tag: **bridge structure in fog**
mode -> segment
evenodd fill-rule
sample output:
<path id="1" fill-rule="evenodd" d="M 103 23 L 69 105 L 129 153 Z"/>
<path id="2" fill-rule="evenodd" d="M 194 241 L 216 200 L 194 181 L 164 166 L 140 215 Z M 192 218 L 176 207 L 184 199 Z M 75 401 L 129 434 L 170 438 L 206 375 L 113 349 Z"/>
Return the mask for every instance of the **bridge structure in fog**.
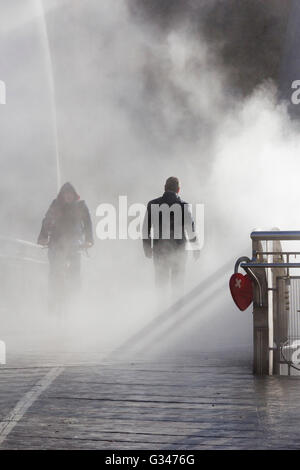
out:
<path id="1" fill-rule="evenodd" d="M 300 418 L 299 394 L 300 396 L 299 377 L 276 375 L 254 376 L 249 352 L 237 349 L 212 352 L 190 352 L 147 356 L 147 350 L 180 326 L 188 316 L 199 315 L 205 306 L 199 295 L 212 283 L 209 277 L 191 291 L 185 298 L 153 319 L 116 349 L 110 351 L 77 349 L 72 352 L 34 347 L 25 351 L 18 349 L 8 351 L 6 364 L 0 365 L 0 449 L 160 449 L 261 449 L 298 448 L 300 435 L 298 423 Z M 3 239 L 6 255 L 1 258 L 2 268 L 7 270 L 7 284 L 11 275 L 18 288 L 24 282 L 24 296 L 32 289 L 30 272 L 47 269 L 46 262 L 37 246 L 24 241 Z M 12 304 L 3 296 L 0 311 L 7 314 L 6 307 Z M 226 263 L 213 275 L 224 276 L 229 267 Z M 264 255 L 265 250 L 262 246 L 260 256 L 278 256 L 278 249 L 274 255 Z M 8 266 L 12 263 L 14 268 L 11 274 Z M 254 339 L 256 333 L 254 317 Z M 41 282 L 40 289 L 46 288 Z M 275 269 L 287 269 L 282 266 Z"/>

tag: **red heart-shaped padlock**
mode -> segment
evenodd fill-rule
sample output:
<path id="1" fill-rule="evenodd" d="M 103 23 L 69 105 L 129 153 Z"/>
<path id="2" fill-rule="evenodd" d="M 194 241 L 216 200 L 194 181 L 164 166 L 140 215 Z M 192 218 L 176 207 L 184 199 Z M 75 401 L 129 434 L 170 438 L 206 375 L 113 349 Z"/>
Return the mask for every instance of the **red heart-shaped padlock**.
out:
<path id="1" fill-rule="evenodd" d="M 246 310 L 253 301 L 253 290 L 251 278 L 247 275 L 243 275 L 240 273 L 236 273 L 231 276 L 229 284 L 230 289 L 232 297 L 234 301 L 238 308 L 242 311 Z"/>

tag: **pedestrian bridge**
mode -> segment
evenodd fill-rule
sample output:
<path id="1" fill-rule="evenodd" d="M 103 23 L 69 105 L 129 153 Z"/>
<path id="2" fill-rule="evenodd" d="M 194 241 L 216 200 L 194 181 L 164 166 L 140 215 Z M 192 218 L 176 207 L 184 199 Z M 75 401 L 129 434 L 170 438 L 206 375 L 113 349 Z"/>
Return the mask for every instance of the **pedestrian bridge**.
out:
<path id="1" fill-rule="evenodd" d="M 25 348 L 13 343 L 13 347 L 8 348 L 6 364 L 0 365 L 0 449 L 208 449 L 297 449 L 299 440 L 300 398 L 299 378 L 279 375 L 254 376 L 250 352 L 241 347 L 213 352 L 195 352 L 159 354 L 147 354 L 150 346 L 162 340 L 162 331 L 165 324 L 170 333 L 184 322 L 188 316 L 199 315 L 205 308 L 205 303 L 198 301 L 200 293 L 212 283 L 209 276 L 183 299 L 153 319 L 133 334 L 117 348 L 105 349 L 103 344 L 86 349 L 78 343 L 64 349 L 65 340 L 47 345 L 42 338 L 35 340 Z M 2 266 L 6 268 L 6 286 L 14 284 L 23 297 L 17 296 L 14 300 L 16 310 L 22 308 L 22 301 L 38 311 L 40 298 L 32 296 L 33 283 L 37 280 L 34 273 L 41 272 L 39 289 L 46 293 L 47 287 L 45 283 L 47 265 L 44 254 L 38 246 L 23 241 L 2 239 L 6 255 L 1 257 Z M 284 251 L 261 245 L 252 259 L 241 265 L 264 279 L 262 272 L 284 272 L 283 284 L 278 291 L 286 303 L 285 289 L 288 272 L 290 259 L 284 259 Z M 277 294 L 273 287 L 261 283 L 256 285 L 254 309 L 260 309 L 268 317 L 270 310 L 266 297 Z M 270 351 L 275 355 L 275 351 L 261 341 L 261 350 L 254 350 L 254 365 L 257 358 L 269 361 Z M 262 323 L 256 323 L 257 310 L 254 315 L 254 341 L 261 335 L 269 341 L 269 332 Z M 298 279 L 292 279 L 290 299 L 294 314 L 298 307 Z M 0 302 L 2 315 L 9 313 L 12 304 L 10 292 L 4 289 L 5 295 Z M 299 326 L 297 314 L 284 328 L 290 339 Z M 220 268 L 221 272 L 229 270 L 227 265 Z M 257 263 L 265 263 L 262 269 Z"/>

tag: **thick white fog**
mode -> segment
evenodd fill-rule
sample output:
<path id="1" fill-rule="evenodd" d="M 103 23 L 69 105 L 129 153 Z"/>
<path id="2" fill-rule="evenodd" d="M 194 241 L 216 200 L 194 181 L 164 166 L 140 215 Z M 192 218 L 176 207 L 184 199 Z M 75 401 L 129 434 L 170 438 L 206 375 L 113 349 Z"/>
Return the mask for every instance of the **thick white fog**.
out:
<path id="1" fill-rule="evenodd" d="M 154 352 L 202 351 L 242 347 L 250 350 L 252 339 L 252 307 L 242 313 L 237 310 L 230 297 L 228 283 L 237 257 L 251 254 L 250 233 L 254 227 L 267 228 L 298 229 L 298 184 L 300 141 L 297 124 L 289 118 L 284 104 L 278 104 L 276 79 L 263 73 L 260 83 L 251 82 L 247 92 L 232 88 L 232 67 L 225 68 L 218 45 L 199 24 L 196 31 L 187 11 L 165 26 L 153 15 L 138 13 L 136 1 L 79 0 L 0 0 L 0 77 L 7 87 L 6 105 L 0 105 L 1 159 L 1 237 L 5 237 L 1 250 L 1 315 L 0 338 L 8 340 L 8 346 L 40 347 L 84 350 L 95 349 L 112 351 L 129 340 L 130 350 Z M 205 204 L 205 242 L 198 262 L 191 255 L 187 266 L 186 293 L 193 292 L 182 311 L 159 317 L 154 287 L 152 262 L 144 257 L 141 241 L 125 240 L 100 241 L 95 237 L 95 245 L 82 261 L 83 291 L 62 326 L 47 313 L 47 252 L 37 247 L 20 244 L 7 239 L 21 239 L 35 244 L 43 216 L 57 192 L 57 185 L 69 180 L 89 206 L 95 228 L 97 223 L 96 210 L 100 203 L 118 204 L 119 195 L 127 195 L 129 204 L 144 203 L 162 194 L 165 179 L 173 174 L 181 179 L 183 200 Z M 208 3 L 199 1 L 197 15 L 205 7 Z M 45 262 L 21 261 L 22 256 Z M 276 2 L 276 16 L 281 10 Z"/>

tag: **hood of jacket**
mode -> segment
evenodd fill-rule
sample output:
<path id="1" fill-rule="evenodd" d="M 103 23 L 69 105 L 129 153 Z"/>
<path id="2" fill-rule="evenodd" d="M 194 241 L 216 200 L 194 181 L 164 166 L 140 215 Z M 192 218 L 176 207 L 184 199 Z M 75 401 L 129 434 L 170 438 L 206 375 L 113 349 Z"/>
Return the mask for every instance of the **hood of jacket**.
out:
<path id="1" fill-rule="evenodd" d="M 57 196 L 57 201 L 61 202 L 61 203 L 65 202 L 63 200 L 63 196 L 65 192 L 70 192 L 74 194 L 74 200 L 76 201 L 80 199 L 80 197 L 76 191 L 74 187 L 71 183 L 67 182 L 61 187 L 61 188 Z"/>

